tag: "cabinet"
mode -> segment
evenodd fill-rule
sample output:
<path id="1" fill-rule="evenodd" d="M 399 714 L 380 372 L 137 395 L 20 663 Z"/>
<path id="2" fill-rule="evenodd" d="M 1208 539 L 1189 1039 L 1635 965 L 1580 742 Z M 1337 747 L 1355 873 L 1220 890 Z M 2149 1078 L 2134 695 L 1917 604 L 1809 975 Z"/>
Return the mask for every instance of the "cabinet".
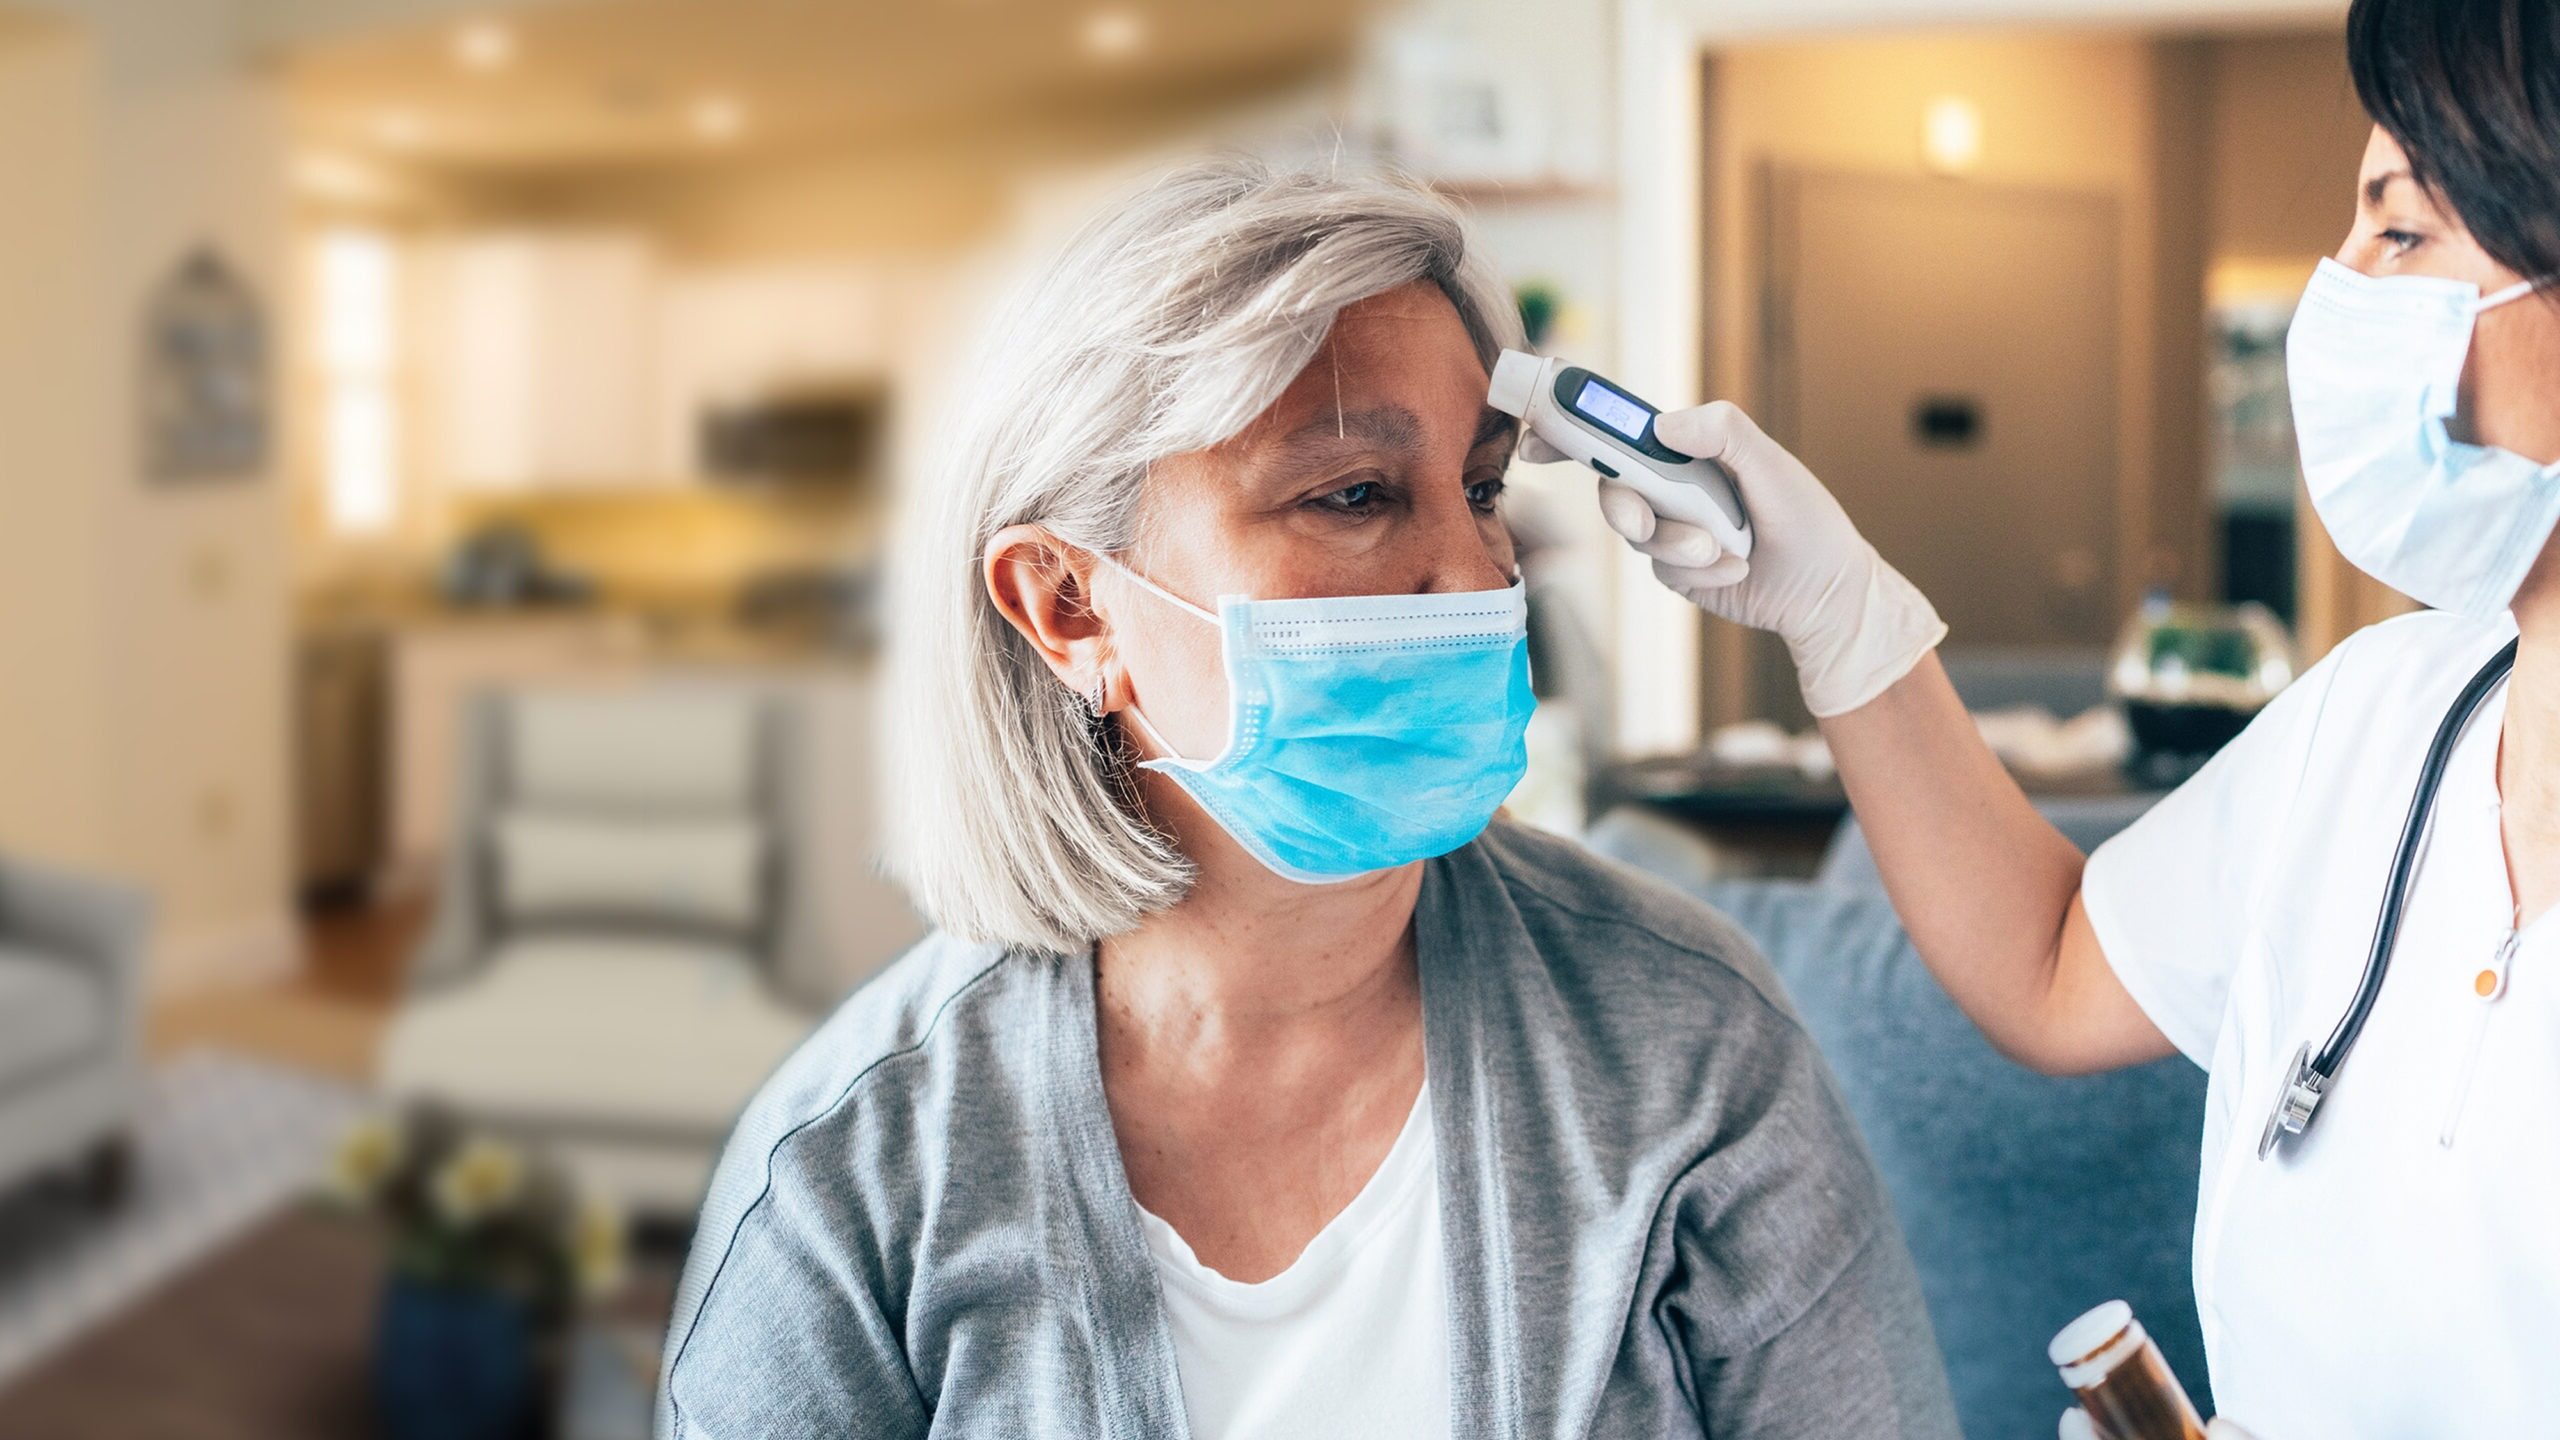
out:
<path id="1" fill-rule="evenodd" d="M 445 242 L 429 260 L 440 303 L 430 308 L 440 471 L 452 486 L 480 490 L 522 490 L 630 484 L 666 472 L 651 452 L 651 407 L 656 335 L 652 251 L 643 236 L 617 231 L 486 232 Z"/>
<path id="2" fill-rule="evenodd" d="M 699 429 L 708 414 L 740 405 L 803 394 L 840 392 L 885 375 L 893 359 L 889 337 L 891 301 L 880 278 L 856 266 L 812 263 L 694 270 L 669 275 L 659 289 L 654 439 L 658 473 L 690 476 L 700 474 Z"/>
<path id="3" fill-rule="evenodd" d="M 701 480 L 701 426 L 715 411 L 800 397 L 860 393 L 881 386 L 899 365 L 898 327 L 916 303 L 899 276 L 859 264 L 820 261 L 693 268 L 662 266 L 639 232 L 526 230 L 472 233 L 442 243 L 429 252 L 425 335 L 433 471 L 444 484 L 460 490 L 517 492 L 677 487 Z"/>

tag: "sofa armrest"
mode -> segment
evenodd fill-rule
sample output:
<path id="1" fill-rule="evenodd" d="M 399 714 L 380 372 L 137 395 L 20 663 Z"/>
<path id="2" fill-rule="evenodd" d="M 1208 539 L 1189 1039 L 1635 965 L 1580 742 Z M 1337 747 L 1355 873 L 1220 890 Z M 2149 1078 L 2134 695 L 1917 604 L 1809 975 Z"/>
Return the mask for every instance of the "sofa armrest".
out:
<path id="1" fill-rule="evenodd" d="M 42 950 L 93 965 L 109 973 L 119 989 L 138 994 L 151 915 L 151 903 L 141 891 L 127 885 L 12 859 L 0 859 L 0 932 L 27 941 Z"/>
<path id="2" fill-rule="evenodd" d="M 106 1058 L 125 1085 L 138 1085 L 142 1060 L 148 945 L 153 909 L 149 896 L 133 886 L 13 859 L 0 858 L 0 935 L 25 943 L 41 955 L 93 971 L 109 999 L 113 1019 Z"/>

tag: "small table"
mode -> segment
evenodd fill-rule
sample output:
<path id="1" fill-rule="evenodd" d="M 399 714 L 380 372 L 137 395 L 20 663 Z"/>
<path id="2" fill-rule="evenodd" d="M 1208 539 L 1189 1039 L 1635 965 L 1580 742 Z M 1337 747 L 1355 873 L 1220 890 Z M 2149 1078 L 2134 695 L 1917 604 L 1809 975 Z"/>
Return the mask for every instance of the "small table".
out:
<path id="1" fill-rule="evenodd" d="M 1790 767 L 1725 765 L 1699 755 L 1670 755 L 1638 758 L 1611 767 L 1601 787 L 1612 799 L 1641 804 L 1738 850 L 1763 858 L 1769 874 L 1814 874 L 1851 806 L 1837 775 L 1808 776 Z M 2168 785 L 2111 767 L 2066 775 L 2013 773 L 2031 800 L 2101 798 L 2157 793 Z"/>
<path id="2" fill-rule="evenodd" d="M 379 1435 L 370 1388 L 374 1323 L 384 1278 L 382 1244 L 369 1225 L 314 1208 L 297 1206 L 263 1223 L 57 1352 L 0 1393 L 0 1436 L 76 1440 L 358 1440 Z M 636 1267 L 632 1285 L 596 1319 L 601 1326 L 663 1325 L 672 1301 L 672 1275 L 659 1266 Z M 593 1348 L 573 1338 L 572 1355 Z"/>

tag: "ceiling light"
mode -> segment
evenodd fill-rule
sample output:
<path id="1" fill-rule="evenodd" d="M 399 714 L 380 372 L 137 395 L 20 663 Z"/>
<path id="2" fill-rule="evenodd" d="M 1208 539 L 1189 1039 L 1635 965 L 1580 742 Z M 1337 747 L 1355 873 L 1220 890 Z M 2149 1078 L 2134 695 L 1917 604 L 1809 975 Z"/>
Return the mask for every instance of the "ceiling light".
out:
<path id="1" fill-rule="evenodd" d="M 696 136 L 708 142 L 720 142 L 733 139 L 743 131 L 746 121 L 745 109 L 737 100 L 724 96 L 707 96 L 695 101 L 689 111 L 689 123 Z"/>
<path id="2" fill-rule="evenodd" d="M 1949 96 L 1932 100 L 1923 111 L 1921 147 L 1924 160 L 1929 169 L 1941 175 L 1959 176 L 1970 172 L 1979 161 L 1982 143 L 1982 123 L 1979 111 L 1971 101 L 1961 97 Z"/>
<path id="3" fill-rule="evenodd" d="M 503 68 L 515 60 L 517 45 L 513 29 L 493 19 L 465 23 L 453 35 L 452 50 L 455 60 L 465 68 L 486 72 Z"/>
<path id="4" fill-rule="evenodd" d="M 1124 58 L 1136 52 L 1144 43 L 1147 31 L 1143 20 L 1135 11 L 1115 9 L 1095 12 L 1086 18 L 1082 27 L 1082 43 L 1089 54 L 1106 59 Z"/>

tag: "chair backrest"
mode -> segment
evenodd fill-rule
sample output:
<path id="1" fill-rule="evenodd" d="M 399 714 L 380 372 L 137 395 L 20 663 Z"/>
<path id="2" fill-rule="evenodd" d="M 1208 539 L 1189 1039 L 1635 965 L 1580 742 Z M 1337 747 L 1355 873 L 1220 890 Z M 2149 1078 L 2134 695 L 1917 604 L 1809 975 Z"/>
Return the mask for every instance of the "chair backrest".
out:
<path id="1" fill-rule="evenodd" d="M 743 683 L 667 682 L 656 684 L 499 690 L 473 698 L 464 728 L 462 776 L 436 927 L 413 972 L 420 984 L 440 984 L 476 968 L 485 950 L 511 929 L 533 924 L 588 923 L 730 932 L 755 955 L 781 993 L 813 1005 L 834 999 L 812 891 L 800 718 L 789 690 Z"/>
<path id="2" fill-rule="evenodd" d="M 2038 799 L 2036 809 L 2085 854 L 2138 818 L 2160 799 L 2160 792 L 2138 791 L 2119 795 L 2048 797 Z M 1841 822 L 1825 852 L 1816 879 L 1827 885 L 1880 895 L 1884 885 L 1871 849 L 1854 814 Z"/>
<path id="3" fill-rule="evenodd" d="M 2190 1270 L 2206 1077 L 2182 1058 L 2099 1076 L 2056 1078 L 2032 1073 L 1997 1054 L 1930 976 L 1883 896 L 1795 881 L 1739 881 L 1708 887 L 1705 896 L 1733 916 L 1767 952 L 1833 1070 L 1883 1175 L 1917 1267 L 1966 1434 L 1983 1438 L 2049 1434 L 2068 1398 L 2045 1359 L 2045 1344 L 2065 1322 L 2104 1299 L 2128 1300 L 2206 1414 L 2211 1411 Z"/>

